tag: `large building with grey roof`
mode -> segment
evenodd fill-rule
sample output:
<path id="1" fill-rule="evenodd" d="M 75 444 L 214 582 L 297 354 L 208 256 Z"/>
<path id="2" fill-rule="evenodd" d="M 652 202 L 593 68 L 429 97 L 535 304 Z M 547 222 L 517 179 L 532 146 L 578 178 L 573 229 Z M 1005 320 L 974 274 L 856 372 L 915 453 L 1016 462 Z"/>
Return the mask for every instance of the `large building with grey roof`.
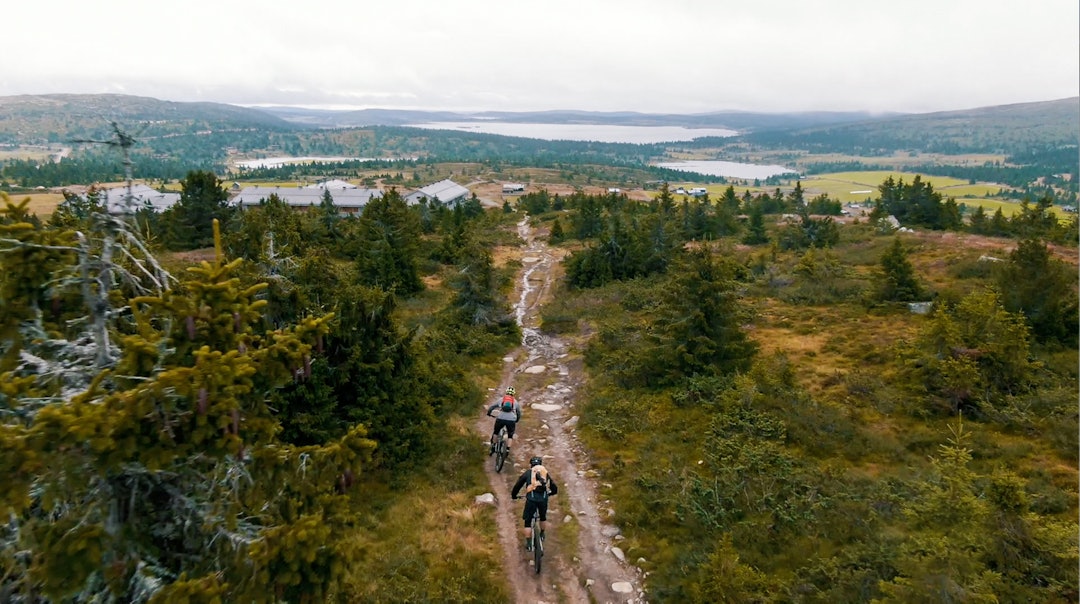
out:
<path id="1" fill-rule="evenodd" d="M 321 205 L 324 193 L 329 192 L 335 206 L 343 213 L 359 213 L 372 198 L 381 198 L 383 194 L 382 190 L 356 187 L 342 181 L 326 185 L 313 185 L 305 187 L 285 187 L 275 186 L 267 187 L 255 186 L 245 187 L 230 200 L 231 204 L 243 209 L 256 207 L 274 195 L 291 207 L 303 209 Z"/>
<path id="2" fill-rule="evenodd" d="M 131 206 L 128 208 L 128 190 L 127 185 L 99 190 L 99 200 L 111 214 L 121 214 L 146 209 L 161 212 L 175 205 L 180 199 L 181 195 L 177 193 L 163 193 L 143 184 L 133 184 L 131 188 Z"/>
<path id="3" fill-rule="evenodd" d="M 446 179 L 421 188 L 407 195 L 405 199 L 408 205 L 414 205 L 423 200 L 429 202 L 435 201 L 446 206 L 453 206 L 463 202 L 469 198 L 471 193 L 467 188 L 456 183 L 451 180 Z"/>

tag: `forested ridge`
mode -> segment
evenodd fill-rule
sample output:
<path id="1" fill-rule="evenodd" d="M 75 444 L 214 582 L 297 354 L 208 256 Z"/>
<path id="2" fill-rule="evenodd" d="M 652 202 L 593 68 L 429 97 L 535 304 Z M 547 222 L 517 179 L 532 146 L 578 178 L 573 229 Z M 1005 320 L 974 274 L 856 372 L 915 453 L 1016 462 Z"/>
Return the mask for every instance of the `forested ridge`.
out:
<path id="1" fill-rule="evenodd" d="M 507 121 L 521 121 L 530 116 L 567 124 L 587 118 L 590 122 L 724 127 L 723 118 L 740 134 L 729 139 L 705 137 L 675 144 L 633 144 L 554 141 L 461 132 L 408 128 L 378 112 L 352 112 L 377 117 L 386 124 L 317 127 L 329 123 L 316 112 L 311 123 L 288 121 L 263 110 L 210 103 L 177 103 L 119 95 L 45 95 L 0 98 L 4 110 L 0 123 L 0 145 L 71 146 L 71 152 L 57 161 L 13 158 L 0 162 L 0 174 L 5 186 L 50 187 L 118 179 L 120 166 L 109 167 L 107 150 L 73 140 L 107 140 L 114 120 L 139 139 L 132 156 L 142 178 L 170 180 L 181 179 L 186 169 L 203 169 L 225 174 L 230 156 L 339 156 L 378 159 L 413 159 L 426 162 L 473 161 L 496 167 L 503 165 L 578 169 L 585 165 L 617 170 L 626 183 L 675 178 L 688 175 L 649 167 L 683 149 L 719 158 L 739 161 L 762 152 L 780 152 L 806 169 L 871 169 L 857 157 L 873 158 L 904 152 L 944 155 L 932 163 L 913 161 L 904 169 L 1007 184 L 1023 189 L 1045 180 L 1074 193 L 1079 179 L 1062 177 L 1076 171 L 1080 121 L 1080 98 L 927 114 L 873 116 L 853 114 L 708 114 L 683 116 L 635 114 L 590 114 L 586 112 L 546 112 L 542 115 L 489 113 Z M 966 160 L 949 161 L 947 156 L 975 153 L 1004 155 L 1006 160 L 973 166 Z M 823 165 L 812 156 L 833 153 L 854 156 L 842 164 Z M 724 180 L 696 175 L 703 182 Z"/>

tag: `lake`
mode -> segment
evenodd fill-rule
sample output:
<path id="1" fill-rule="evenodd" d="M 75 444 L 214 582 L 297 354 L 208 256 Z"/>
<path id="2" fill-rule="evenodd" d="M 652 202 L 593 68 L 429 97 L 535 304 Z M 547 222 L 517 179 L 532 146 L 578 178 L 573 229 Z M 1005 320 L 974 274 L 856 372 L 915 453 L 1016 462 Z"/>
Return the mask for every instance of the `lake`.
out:
<path id="1" fill-rule="evenodd" d="M 730 137 L 739 134 L 733 130 L 718 128 L 687 128 L 679 126 L 637 126 L 578 124 L 550 124 L 483 122 L 434 122 L 408 125 L 415 128 L 448 130 L 519 137 L 546 140 L 563 140 L 593 142 L 645 144 L 686 141 L 702 137 Z"/>
<path id="2" fill-rule="evenodd" d="M 710 175 L 750 180 L 757 179 L 763 179 L 773 176 L 787 173 L 796 174 L 797 170 L 778 165 L 763 165 L 713 160 L 696 160 L 694 161 L 666 162 L 655 164 L 659 167 Z"/>
<path id="3" fill-rule="evenodd" d="M 417 128 L 453 130 L 548 140 L 568 140 L 639 144 L 687 141 L 706 136 L 730 137 L 738 133 L 732 130 L 715 128 L 688 128 L 677 126 L 630 126 L 574 124 L 543 124 L 488 122 L 434 122 L 409 126 Z M 797 172 L 780 165 L 762 165 L 714 160 L 693 161 L 667 162 L 656 164 L 661 167 L 703 174 L 750 180 L 767 178 L 774 175 Z M 237 166 L 249 168 L 279 167 L 288 163 L 359 161 L 372 161 L 378 158 L 338 157 L 282 157 L 236 161 Z"/>

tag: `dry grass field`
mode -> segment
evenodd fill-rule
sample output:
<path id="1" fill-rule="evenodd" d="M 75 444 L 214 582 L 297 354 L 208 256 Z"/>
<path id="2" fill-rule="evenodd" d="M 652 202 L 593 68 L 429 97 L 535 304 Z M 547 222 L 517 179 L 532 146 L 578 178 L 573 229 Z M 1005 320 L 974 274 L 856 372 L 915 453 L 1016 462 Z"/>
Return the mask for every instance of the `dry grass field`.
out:
<path id="1" fill-rule="evenodd" d="M 29 208 L 30 212 L 42 218 L 48 217 L 64 199 L 63 194 L 59 193 L 48 192 L 49 193 L 18 194 L 11 195 L 11 201 L 15 203 L 19 203 L 26 199 L 30 199 Z"/>

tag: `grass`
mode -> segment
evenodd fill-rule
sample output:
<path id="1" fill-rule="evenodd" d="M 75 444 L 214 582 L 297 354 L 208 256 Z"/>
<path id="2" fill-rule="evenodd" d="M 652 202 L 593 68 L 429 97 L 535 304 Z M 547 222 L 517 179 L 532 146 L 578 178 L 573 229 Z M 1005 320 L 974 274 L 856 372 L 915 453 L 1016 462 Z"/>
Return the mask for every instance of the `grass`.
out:
<path id="1" fill-rule="evenodd" d="M 744 302 L 759 311 L 748 332 L 761 347 L 752 377 L 761 401 L 749 404 L 752 394 L 739 395 L 743 407 L 766 412 L 783 421 L 787 435 L 782 449 L 800 470 L 788 478 L 820 496 L 821 508 L 801 508 L 794 494 L 792 513 L 816 509 L 807 529 L 821 534 L 796 534 L 792 539 L 817 539 L 825 558 L 850 547 L 835 535 L 873 542 L 875 515 L 896 514 L 914 488 L 934 474 L 930 459 L 939 456 L 957 419 L 927 408 L 927 396 L 905 383 L 909 365 L 897 354 L 927 328 L 929 317 L 908 312 L 905 305 L 869 305 L 859 299 L 817 305 L 789 302 L 783 289 L 799 287 L 797 280 L 788 285 L 749 284 Z M 780 577 L 807 563 L 802 553 L 787 556 L 782 535 L 771 532 L 776 521 L 760 518 L 748 507 L 746 515 L 721 526 L 700 526 L 701 510 L 688 508 L 691 501 L 707 505 L 713 500 L 690 488 L 704 458 L 708 464 L 710 413 L 723 414 L 706 405 L 673 407 L 668 399 L 679 391 L 622 391 L 601 374 L 590 372 L 579 434 L 591 451 L 590 457 L 612 487 L 603 493 L 616 504 L 616 519 L 628 537 L 621 545 L 630 558 L 646 557 L 651 593 L 685 599 L 679 587 L 695 580 L 687 570 L 699 565 L 710 550 L 709 541 L 721 532 L 736 534 L 741 559 Z M 1002 420 L 963 420 L 972 434 L 972 470 L 985 477 L 1004 469 L 1022 475 L 1034 509 L 1076 529 L 1076 413 L 1063 413 L 1059 391 L 1047 392 Z M 931 290 L 952 297 L 992 283 L 994 274 L 978 260 L 983 254 L 1005 258 L 1015 241 L 958 234 L 917 233 L 901 235 L 917 275 Z M 595 292 L 559 292 L 546 314 L 578 317 L 582 333 L 595 332 L 606 324 L 636 323 L 647 308 L 631 303 L 651 287 L 643 282 L 611 285 Z M 893 238 L 870 235 L 863 226 L 843 226 L 841 243 L 829 253 L 852 275 L 869 283 Z M 1060 353 L 1035 349 L 1031 352 L 1053 369 L 1066 390 L 1077 381 L 1076 350 Z M 769 262 L 778 273 L 790 272 L 801 254 L 779 253 Z M 889 528 L 900 539 L 904 526 L 895 515 Z M 746 251 L 746 257 L 757 257 L 765 248 L 761 246 Z M 782 463 L 771 480 L 784 483 Z M 769 533 L 746 533 L 756 522 Z M 754 462 L 751 448 L 738 463 Z M 852 517 L 861 519 L 853 527 L 844 523 Z M 714 509 L 731 509 L 729 502 Z"/>
<path id="2" fill-rule="evenodd" d="M 29 206 L 29 211 L 41 218 L 48 218 L 65 197 L 59 193 L 32 193 L 30 194 L 11 194 L 10 197 L 13 203 L 19 203 L 26 199 L 30 200 Z"/>
<path id="3" fill-rule="evenodd" d="M 355 488 L 351 513 L 357 520 L 355 529 L 343 537 L 345 554 L 351 559 L 341 593 L 335 600 L 343 602 L 438 601 L 506 602 L 511 597 L 500 570 L 501 555 L 494 507 L 474 503 L 474 497 L 489 490 L 484 469 L 487 457 L 477 445 L 470 418 L 458 418 L 450 422 L 444 442 L 438 444 L 439 455 L 432 456 L 427 466 L 419 469 L 419 475 L 409 477 L 406 484 L 389 476 L 369 475 Z"/>

